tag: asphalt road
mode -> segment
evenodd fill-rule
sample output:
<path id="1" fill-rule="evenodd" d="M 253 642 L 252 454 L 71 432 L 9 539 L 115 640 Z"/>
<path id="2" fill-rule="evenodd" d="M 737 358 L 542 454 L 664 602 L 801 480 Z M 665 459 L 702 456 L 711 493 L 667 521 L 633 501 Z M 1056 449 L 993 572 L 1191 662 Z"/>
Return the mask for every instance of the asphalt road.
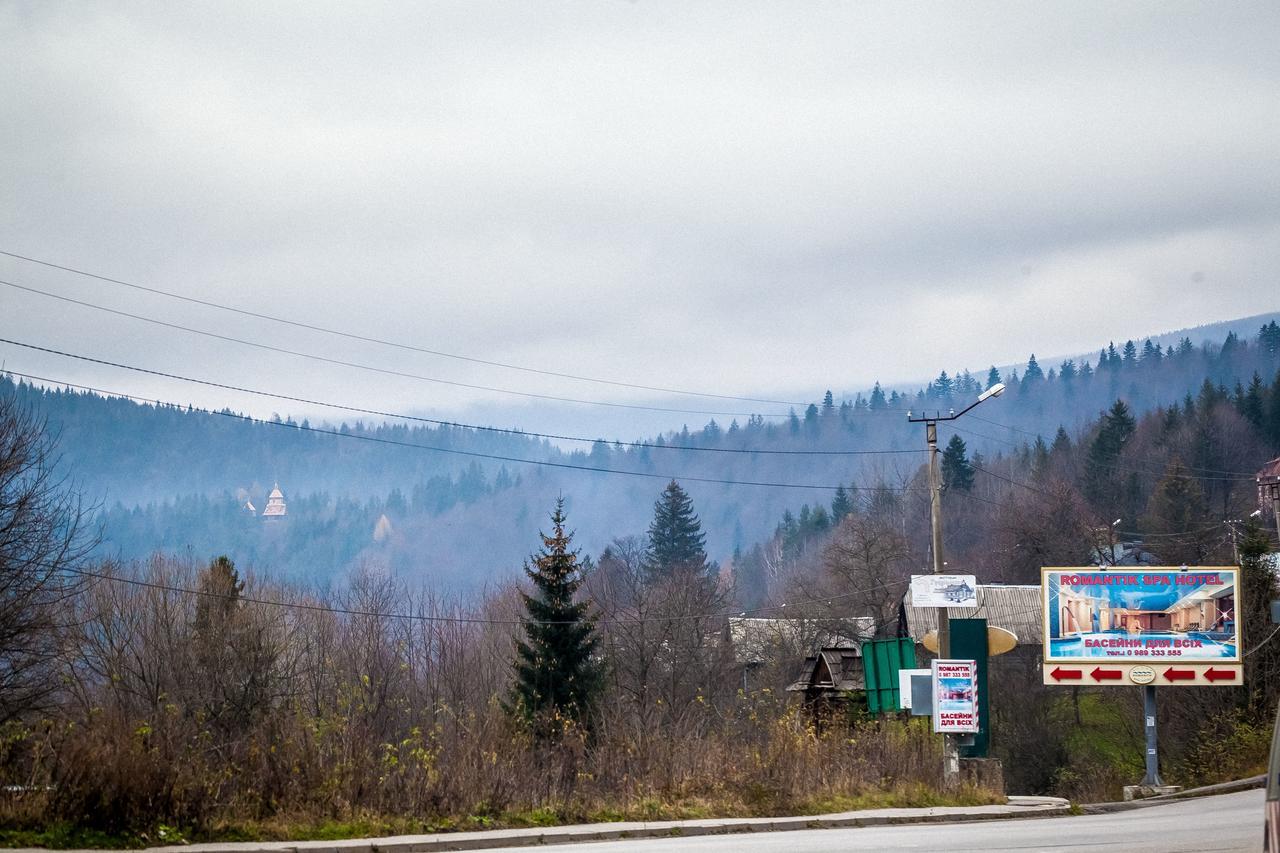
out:
<path id="1" fill-rule="evenodd" d="M 737 850 L 764 853 L 825 853 L 848 850 L 889 851 L 1087 851 L 1091 853 L 1218 853 L 1261 850 L 1263 821 L 1263 790 L 1251 791 L 1175 802 L 1165 805 L 1102 815 L 996 821 L 797 831 L 663 839 L 653 839 L 546 846 L 538 850 L 568 853 L 674 853 L 681 850 L 697 853 L 730 853 Z"/>

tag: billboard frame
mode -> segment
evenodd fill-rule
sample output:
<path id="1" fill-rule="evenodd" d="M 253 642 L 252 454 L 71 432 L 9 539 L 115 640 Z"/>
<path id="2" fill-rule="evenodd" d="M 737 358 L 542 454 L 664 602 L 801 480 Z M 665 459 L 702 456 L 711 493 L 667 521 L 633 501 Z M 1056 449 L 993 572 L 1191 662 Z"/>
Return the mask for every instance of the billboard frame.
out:
<path id="1" fill-rule="evenodd" d="M 1074 665 L 1094 664 L 1104 666 L 1157 666 L 1165 664 L 1203 666 L 1240 666 L 1242 662 L 1242 626 L 1238 615 L 1242 612 L 1239 566 L 1211 566 L 1197 567 L 1175 566 L 1144 566 L 1140 567 L 1042 567 L 1041 574 L 1042 660 L 1046 670 L 1055 664 Z M 1167 582 L 1152 584 L 1147 582 L 1144 576 L 1163 576 L 1216 575 L 1223 579 L 1223 585 L 1229 587 L 1233 601 L 1233 635 L 1234 655 L 1230 657 L 1185 657 L 1181 656 L 1112 654 L 1085 656 L 1059 656 L 1053 654 L 1051 630 L 1053 613 L 1050 608 L 1050 575 L 1069 574 L 1080 575 L 1106 575 L 1112 577 L 1143 578 L 1131 583 L 1140 587 L 1155 589 L 1168 586 Z M 1140 640 L 1143 633 L 1141 629 L 1134 636 Z M 1121 582 L 1107 585 L 1122 586 L 1130 584 Z"/>

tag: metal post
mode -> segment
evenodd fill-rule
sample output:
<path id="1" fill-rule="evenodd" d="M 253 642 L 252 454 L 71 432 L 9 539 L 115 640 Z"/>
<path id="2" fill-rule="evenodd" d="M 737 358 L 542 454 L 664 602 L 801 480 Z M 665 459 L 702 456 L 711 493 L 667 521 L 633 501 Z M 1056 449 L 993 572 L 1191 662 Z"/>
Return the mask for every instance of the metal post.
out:
<path id="1" fill-rule="evenodd" d="M 1156 685 L 1147 685 L 1143 687 L 1145 727 L 1145 774 L 1142 785 L 1155 787 L 1163 785 L 1158 771 L 1158 745 L 1156 715 Z"/>

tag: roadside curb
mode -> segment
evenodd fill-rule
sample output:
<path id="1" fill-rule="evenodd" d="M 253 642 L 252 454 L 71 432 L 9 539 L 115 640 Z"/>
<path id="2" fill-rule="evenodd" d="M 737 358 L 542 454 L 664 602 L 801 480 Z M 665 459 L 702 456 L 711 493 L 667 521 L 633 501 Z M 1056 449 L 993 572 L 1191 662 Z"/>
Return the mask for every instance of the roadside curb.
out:
<path id="1" fill-rule="evenodd" d="M 1073 812 L 1067 800 L 1044 797 L 1011 797 L 1008 805 L 969 807 L 942 807 L 911 809 L 881 809 L 811 816 L 698 820 L 579 825 L 549 828 L 500 830 L 328 841 L 203 843 L 179 846 L 146 848 L 145 853 L 433 853 L 437 851 L 459 851 L 652 838 L 671 838 L 804 830 L 1020 819 L 1067 816 Z"/>
<path id="2" fill-rule="evenodd" d="M 1201 787 L 1134 801 L 1084 804 L 1079 807 L 1084 814 L 1102 814 L 1165 805 L 1179 800 L 1245 791 L 1265 787 L 1267 775 L 1262 774 L 1257 776 Z"/>

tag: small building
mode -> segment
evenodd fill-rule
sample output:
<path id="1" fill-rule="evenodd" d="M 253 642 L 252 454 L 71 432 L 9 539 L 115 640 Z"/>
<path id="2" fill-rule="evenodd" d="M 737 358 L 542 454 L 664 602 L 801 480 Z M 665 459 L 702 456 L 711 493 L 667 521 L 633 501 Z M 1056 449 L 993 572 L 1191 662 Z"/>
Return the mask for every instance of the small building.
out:
<path id="1" fill-rule="evenodd" d="M 784 675 L 790 679 L 792 662 L 802 655 L 806 656 L 801 672 L 784 687 L 789 692 L 804 692 L 809 699 L 808 687 L 798 685 L 811 685 L 814 695 L 834 696 L 845 690 L 862 689 L 861 642 L 875 635 L 875 623 L 873 617 L 854 617 L 827 619 L 730 617 L 727 627 L 727 638 L 733 650 L 734 661 L 741 668 L 743 689 L 752 687 L 752 677 L 771 664 L 780 664 L 785 668 L 769 677 Z M 836 672 L 845 676 L 838 684 L 827 677 L 833 664 Z M 855 688 L 847 685 L 851 678 L 856 684 Z M 829 669 L 820 672 L 823 665 Z"/>
<path id="2" fill-rule="evenodd" d="M 268 496 L 267 502 L 262 512 L 261 517 L 265 520 L 276 520 L 284 518 L 287 514 L 287 507 L 286 502 L 277 482 Z"/>
<path id="3" fill-rule="evenodd" d="M 823 647 L 806 658 L 795 681 L 786 687 L 787 692 L 803 694 L 806 706 L 816 710 L 822 708 L 852 691 L 865 690 L 865 672 L 860 643 Z"/>
<path id="4" fill-rule="evenodd" d="M 249 517 L 254 517 L 258 514 L 256 508 L 252 502 L 246 499 L 241 506 L 241 511 Z"/>
<path id="5" fill-rule="evenodd" d="M 1258 500 L 1259 508 L 1265 512 L 1270 511 L 1275 511 L 1280 504 L 1280 456 L 1264 465 L 1256 474 Z"/>
<path id="6" fill-rule="evenodd" d="M 1144 549 L 1142 542 L 1127 541 L 1103 546 L 1097 549 L 1094 565 L 1101 567 L 1132 566 L 1157 566 L 1162 564 L 1159 558 Z"/>
<path id="7" fill-rule="evenodd" d="M 949 618 L 986 618 L 989 627 L 998 627 L 1012 632 L 1017 639 L 1017 646 L 1011 654 L 1039 659 L 1043 639 L 1042 598 L 1040 585 L 977 584 L 978 608 L 948 608 Z M 910 637 L 916 644 L 921 644 L 926 634 L 937 629 L 937 608 L 912 606 L 910 590 L 903 597 L 900 613 L 900 635 Z"/>
<path id="8" fill-rule="evenodd" d="M 750 667 L 758 666 L 778 659 L 780 654 L 798 655 L 813 652 L 822 647 L 856 648 L 863 639 L 870 639 L 874 634 L 875 626 L 873 617 L 855 617 L 838 619 L 729 617 L 727 628 L 727 638 L 733 648 L 735 661 L 740 665 Z"/>

